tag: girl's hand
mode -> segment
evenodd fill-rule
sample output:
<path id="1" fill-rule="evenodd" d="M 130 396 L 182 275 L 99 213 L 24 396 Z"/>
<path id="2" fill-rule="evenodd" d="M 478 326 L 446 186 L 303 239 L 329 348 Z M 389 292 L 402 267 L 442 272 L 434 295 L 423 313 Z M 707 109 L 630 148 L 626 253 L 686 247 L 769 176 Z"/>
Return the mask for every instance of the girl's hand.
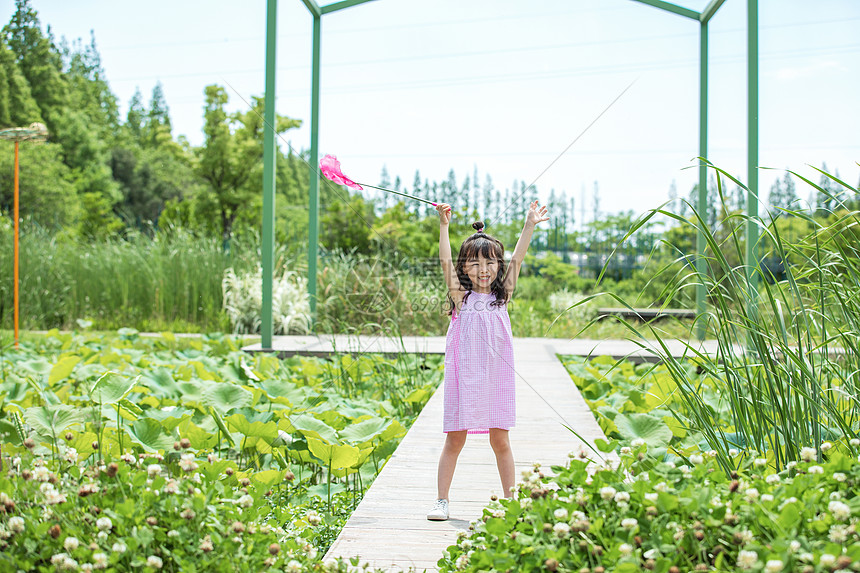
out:
<path id="1" fill-rule="evenodd" d="M 536 225 L 538 223 L 550 220 L 548 214 L 548 208 L 545 206 L 540 206 L 538 200 L 532 202 L 526 217 L 526 224 Z"/>
<path id="2" fill-rule="evenodd" d="M 450 205 L 442 203 L 437 205 L 436 209 L 440 216 L 440 224 L 447 225 L 451 222 L 452 212 Z"/>

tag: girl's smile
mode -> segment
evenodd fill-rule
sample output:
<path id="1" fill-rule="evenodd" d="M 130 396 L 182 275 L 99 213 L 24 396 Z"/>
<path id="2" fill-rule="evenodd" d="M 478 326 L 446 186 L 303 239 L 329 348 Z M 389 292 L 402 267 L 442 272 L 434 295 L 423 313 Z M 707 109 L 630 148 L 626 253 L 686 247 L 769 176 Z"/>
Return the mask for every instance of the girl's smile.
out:
<path id="1" fill-rule="evenodd" d="M 491 285 L 496 278 L 498 273 L 498 262 L 494 259 L 486 259 L 483 255 L 479 254 L 478 258 L 470 260 L 466 263 L 465 268 L 467 275 L 472 282 L 473 290 L 476 292 L 487 294 L 491 292 Z"/>

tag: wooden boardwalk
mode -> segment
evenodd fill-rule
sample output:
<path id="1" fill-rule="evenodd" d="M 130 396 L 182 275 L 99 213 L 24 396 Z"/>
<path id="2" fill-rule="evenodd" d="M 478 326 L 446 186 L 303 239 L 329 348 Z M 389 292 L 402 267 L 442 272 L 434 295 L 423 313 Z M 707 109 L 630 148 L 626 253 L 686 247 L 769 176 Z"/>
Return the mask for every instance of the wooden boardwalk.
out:
<path id="1" fill-rule="evenodd" d="M 501 496 L 501 487 L 493 454 L 486 435 L 470 435 L 460 457 L 451 490 L 451 519 L 445 522 L 429 522 L 425 516 L 436 497 L 436 469 L 444 438 L 442 427 L 443 390 L 439 387 L 363 498 L 326 555 L 347 558 L 358 556 L 361 563 L 392 571 L 411 569 L 434 571 L 447 546 L 455 542 L 457 531 L 468 528 L 470 521 L 478 519 L 493 493 Z M 514 338 L 517 411 L 517 426 L 509 432 L 519 481 L 521 471 L 538 462 L 546 467 L 565 464 L 569 452 L 591 451 L 563 425 L 571 427 L 593 446 L 594 440 L 605 436 L 556 354 L 628 356 L 641 360 L 652 359 L 628 341 L 569 341 L 556 339 Z M 444 337 L 410 337 L 395 340 L 376 337 L 313 336 L 309 337 L 276 337 L 272 344 L 279 354 L 330 354 L 334 351 L 444 353 Z M 705 349 L 713 351 L 712 344 L 706 344 Z M 683 346 L 678 343 L 677 352 L 682 352 Z M 246 350 L 261 350 L 257 345 Z"/>

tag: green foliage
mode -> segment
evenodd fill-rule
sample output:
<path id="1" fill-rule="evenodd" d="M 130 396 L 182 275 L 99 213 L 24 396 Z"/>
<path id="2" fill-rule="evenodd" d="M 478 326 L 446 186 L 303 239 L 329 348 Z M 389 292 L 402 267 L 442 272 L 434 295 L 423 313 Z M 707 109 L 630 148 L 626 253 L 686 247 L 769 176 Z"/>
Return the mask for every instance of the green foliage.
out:
<path id="1" fill-rule="evenodd" d="M 262 178 L 262 140 L 264 131 L 269 128 L 263 123 L 264 102 L 262 97 L 254 97 L 252 109 L 232 114 L 226 112 L 225 107 L 229 99 L 225 88 L 215 85 L 205 87 L 204 129 L 205 139 L 204 146 L 199 151 L 197 169 L 199 175 L 208 183 L 217 204 L 221 223 L 221 237 L 226 243 L 232 236 L 234 223 L 239 212 L 248 205 L 253 197 L 259 195 L 259 185 Z M 271 126 L 278 134 L 298 126 L 302 122 L 278 115 L 275 126 Z"/>
<path id="2" fill-rule="evenodd" d="M 58 230 L 64 227 L 77 224 L 80 210 L 73 181 L 73 174 L 63 162 L 61 146 L 53 143 L 37 144 L 22 141 L 19 145 L 19 207 L 21 218 L 30 221 L 48 229 Z M 2 141 L 0 145 L 0 211 L 7 215 L 11 214 L 13 206 L 14 142 Z"/>
<path id="3" fill-rule="evenodd" d="M 846 570 L 860 558 L 860 543 L 852 525 L 859 503 L 855 485 L 860 479 L 860 465 L 844 441 L 826 454 L 826 462 L 804 461 L 777 474 L 767 471 L 759 460 L 738 461 L 736 472 L 731 478 L 720 471 L 712 456 L 691 455 L 689 464 L 655 463 L 645 444 L 624 450 L 619 461 L 597 464 L 590 460 L 572 459 L 566 467 L 554 466 L 551 478 L 536 466 L 526 471 L 513 499 L 502 499 L 488 506 L 472 532 L 463 532 L 438 563 L 442 572 L 501 570 L 532 571 L 653 571 L 744 570 L 789 571 Z"/>
<path id="4" fill-rule="evenodd" d="M 271 355 L 241 353 L 236 340 L 217 335 L 181 340 L 170 334 L 146 339 L 126 328 L 116 337 L 52 334 L 23 341 L 20 348 L 0 353 L 0 397 L 0 442 L 4 456 L 0 495 L 0 548 L 6 562 L 24 570 L 105 562 L 118 570 L 159 562 L 168 570 L 256 571 L 270 567 L 316 566 L 359 499 L 440 380 L 441 359 L 410 357 L 387 360 L 378 356 L 335 356 L 328 360 L 297 357 L 282 361 Z M 327 570 L 345 570 L 347 564 L 326 563 Z"/>
<path id="5" fill-rule="evenodd" d="M 359 194 L 352 194 L 344 193 L 334 195 L 325 207 L 325 212 L 321 219 L 321 228 L 320 239 L 325 248 L 346 251 L 368 252 L 371 241 L 371 231 L 374 221 L 373 207 Z"/>

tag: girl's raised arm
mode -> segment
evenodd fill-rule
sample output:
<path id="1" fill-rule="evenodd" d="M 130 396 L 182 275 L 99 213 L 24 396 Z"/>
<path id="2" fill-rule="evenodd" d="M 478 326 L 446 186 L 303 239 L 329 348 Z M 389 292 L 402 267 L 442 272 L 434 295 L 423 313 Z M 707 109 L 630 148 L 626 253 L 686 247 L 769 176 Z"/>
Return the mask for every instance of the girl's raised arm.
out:
<path id="1" fill-rule="evenodd" d="M 449 224 L 451 219 L 452 213 L 450 205 L 446 204 L 438 204 L 436 208 L 440 215 L 440 226 L 439 255 L 443 273 L 449 292 L 458 291 L 461 287 L 453 262 L 449 236 Z"/>
<path id="2" fill-rule="evenodd" d="M 540 207 L 538 201 L 534 201 L 531 205 L 526 217 L 523 230 L 518 240 L 512 255 L 505 277 L 505 285 L 509 299 L 514 291 L 520 270 L 530 243 L 534 229 L 537 223 L 549 220 L 547 214 L 548 210 L 546 206 Z"/>

